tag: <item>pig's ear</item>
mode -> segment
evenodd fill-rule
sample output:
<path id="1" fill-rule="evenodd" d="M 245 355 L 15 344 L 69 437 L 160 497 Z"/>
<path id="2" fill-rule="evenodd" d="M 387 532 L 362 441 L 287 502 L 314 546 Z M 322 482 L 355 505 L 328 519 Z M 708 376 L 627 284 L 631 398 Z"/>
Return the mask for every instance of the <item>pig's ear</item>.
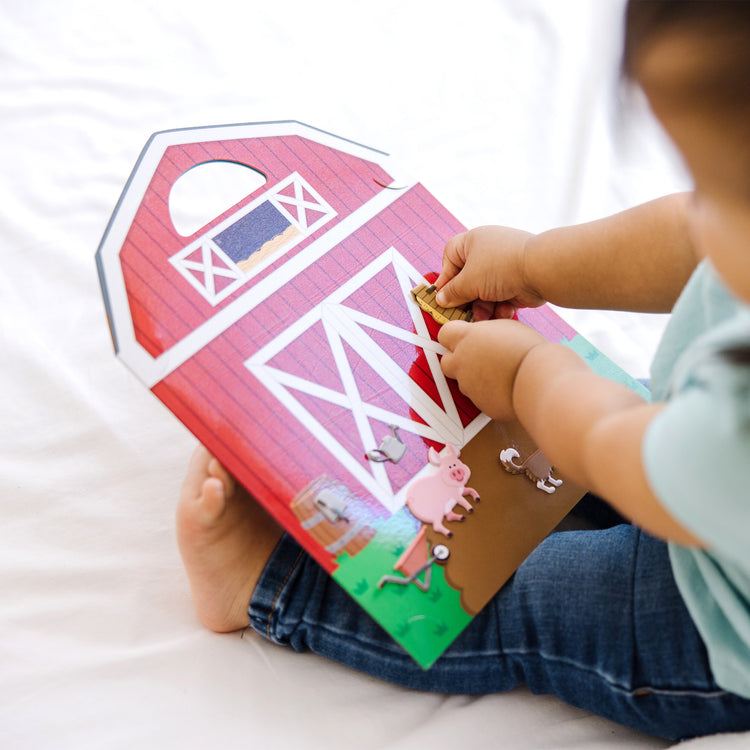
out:
<path id="1" fill-rule="evenodd" d="M 458 457 L 460 453 L 459 449 L 451 443 L 446 443 L 445 451 L 449 456 Z"/>
<path id="2" fill-rule="evenodd" d="M 428 457 L 429 463 L 436 466 L 440 466 L 440 458 L 439 454 L 435 449 L 435 448 L 431 446 L 428 452 Z"/>

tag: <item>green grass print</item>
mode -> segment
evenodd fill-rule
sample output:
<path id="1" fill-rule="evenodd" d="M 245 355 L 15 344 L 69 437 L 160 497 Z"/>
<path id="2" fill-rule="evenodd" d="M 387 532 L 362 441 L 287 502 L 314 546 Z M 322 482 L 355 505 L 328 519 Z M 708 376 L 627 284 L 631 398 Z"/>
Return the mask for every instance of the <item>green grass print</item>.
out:
<path id="1" fill-rule="evenodd" d="M 343 554 L 337 560 L 339 567 L 332 576 L 343 587 L 403 646 L 424 669 L 428 668 L 472 619 L 462 608 L 459 601 L 459 594 L 445 582 L 442 567 L 436 563 L 432 565 L 430 587 L 425 593 L 414 584 L 402 585 L 388 583 L 380 590 L 377 585 L 383 575 L 398 575 L 392 568 L 416 534 L 413 518 L 403 508 L 378 526 L 377 533 L 366 548 L 353 557 Z"/>

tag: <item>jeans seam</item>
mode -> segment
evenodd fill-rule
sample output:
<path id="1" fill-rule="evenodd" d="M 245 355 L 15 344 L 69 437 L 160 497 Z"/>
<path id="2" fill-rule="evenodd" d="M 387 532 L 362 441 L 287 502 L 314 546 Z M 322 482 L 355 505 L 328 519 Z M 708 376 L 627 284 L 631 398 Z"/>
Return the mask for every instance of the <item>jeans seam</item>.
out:
<path id="1" fill-rule="evenodd" d="M 720 698 L 729 694 L 726 690 L 676 689 L 646 686 L 631 687 L 620 684 L 605 672 L 590 667 L 575 660 L 555 655 L 548 655 L 537 649 L 512 649 L 500 652 L 486 651 L 474 651 L 468 655 L 466 652 L 453 654 L 446 652 L 440 658 L 447 660 L 462 660 L 473 658 L 486 659 L 487 657 L 504 658 L 533 655 L 547 662 L 564 664 L 587 674 L 594 675 L 605 682 L 611 689 L 631 698 L 642 697 L 638 694 L 645 690 L 654 695 L 708 699 Z M 394 641 L 391 645 L 362 638 L 357 633 L 341 630 L 324 623 L 313 621 L 303 617 L 302 620 L 305 624 L 340 635 L 345 635 L 353 641 L 366 645 L 369 649 L 373 649 L 390 654 L 407 656 L 407 652 Z"/>
<path id="2" fill-rule="evenodd" d="M 679 697 L 691 696 L 699 698 L 716 698 L 731 694 L 727 691 L 722 689 L 705 690 L 700 688 L 672 688 L 654 687 L 647 685 L 635 687 L 626 686 L 619 683 L 605 672 L 596 669 L 575 660 L 555 655 L 548 655 L 541 651 L 534 649 L 516 649 L 510 651 L 502 652 L 502 656 L 520 656 L 535 655 L 546 661 L 561 663 L 575 668 L 585 673 L 595 675 L 606 682 L 611 688 L 630 697 L 638 697 L 638 694 L 645 690 L 652 694 Z"/>
<path id="3" fill-rule="evenodd" d="M 327 623 L 309 619 L 303 616 L 301 622 L 308 626 L 324 630 L 339 636 L 345 636 L 349 639 L 361 644 L 395 655 L 400 655 L 409 656 L 407 651 L 394 640 L 389 643 L 376 641 L 361 637 L 358 633 L 354 633 L 347 630 L 339 629 L 332 626 Z"/>
<path id="4" fill-rule="evenodd" d="M 638 562 L 641 551 L 641 545 L 642 533 L 638 528 L 635 540 L 635 548 L 633 558 L 633 564 L 631 570 L 631 591 L 632 603 L 630 610 L 632 641 L 630 671 L 630 682 L 632 687 L 634 681 L 634 677 L 636 670 L 636 665 L 638 644 L 636 622 L 636 572 L 638 568 Z M 637 689 L 639 690 L 651 689 L 644 685 Z M 632 688 L 628 691 L 631 695 L 638 691 Z"/>
<path id="5" fill-rule="evenodd" d="M 642 684 L 637 687 L 633 686 L 629 688 L 620 687 L 613 681 L 612 686 L 633 697 L 646 694 L 681 696 L 690 696 L 712 698 L 728 695 L 728 691 L 718 688 L 698 688 L 682 689 L 660 688 L 647 684 Z M 632 679 L 635 673 L 635 662 L 637 658 L 637 637 L 635 600 L 636 594 L 636 572 L 638 568 L 638 560 L 641 553 L 641 544 L 643 532 L 639 529 L 635 541 L 636 547 L 634 553 L 631 583 L 633 602 L 631 609 L 631 630 L 633 634 L 633 642 L 631 668 L 630 673 L 632 686 L 635 681 Z"/>
<path id="6" fill-rule="evenodd" d="M 271 623 L 276 607 L 277 602 L 282 592 L 289 580 L 292 574 L 297 567 L 301 558 L 304 553 L 304 550 L 300 549 L 295 559 L 289 568 L 283 580 L 279 585 L 275 593 L 270 606 L 266 623 L 266 636 L 269 640 L 273 640 L 271 634 Z"/>

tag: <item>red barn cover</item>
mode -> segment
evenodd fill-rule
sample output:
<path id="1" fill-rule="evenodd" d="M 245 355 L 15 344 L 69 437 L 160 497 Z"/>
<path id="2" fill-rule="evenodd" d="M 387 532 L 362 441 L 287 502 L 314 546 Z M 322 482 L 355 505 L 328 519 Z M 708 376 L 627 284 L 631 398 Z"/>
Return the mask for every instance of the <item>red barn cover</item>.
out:
<path id="1" fill-rule="evenodd" d="M 412 290 L 439 272 L 444 242 L 465 228 L 421 185 L 396 176 L 385 154 L 294 121 L 163 131 L 149 139 L 123 192 L 96 255 L 112 335 L 118 356 L 255 497 L 425 668 L 435 660 L 534 547 L 579 499 L 583 491 L 560 479 L 540 458 L 520 426 L 493 424 L 442 375 L 436 322 L 415 301 Z M 218 165 L 251 171 L 262 184 L 188 230 L 178 218 L 173 200 L 189 179 L 200 186 L 200 172 Z M 550 338 L 576 348 L 595 367 L 627 382 L 627 377 L 546 307 L 522 312 L 522 318 Z M 437 523 L 409 500 L 410 488 L 427 487 L 456 498 Z M 457 489 L 445 490 L 438 478 L 449 457 L 466 469 Z M 198 198 L 214 204 L 209 181 Z"/>

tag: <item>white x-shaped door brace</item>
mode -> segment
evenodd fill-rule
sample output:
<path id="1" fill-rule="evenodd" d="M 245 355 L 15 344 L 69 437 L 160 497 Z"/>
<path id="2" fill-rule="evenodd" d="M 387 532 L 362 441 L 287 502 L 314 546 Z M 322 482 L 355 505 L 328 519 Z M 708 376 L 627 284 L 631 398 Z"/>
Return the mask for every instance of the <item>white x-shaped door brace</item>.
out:
<path id="1" fill-rule="evenodd" d="M 466 428 L 462 423 L 437 357 L 445 349 L 431 338 L 420 309 L 412 300 L 410 290 L 424 279 L 398 251 L 392 247 L 244 363 L 248 368 L 341 464 L 383 505 L 393 512 L 404 504 L 403 491 L 395 494 L 383 463 L 371 462 L 366 466 L 348 451 L 300 402 L 293 392 L 301 392 L 351 410 L 362 444 L 362 453 L 377 445 L 370 422 L 375 419 L 440 443 L 450 442 L 460 448 L 490 420 L 480 413 Z M 322 323 L 343 387 L 343 392 L 327 387 L 298 375 L 285 372 L 268 363 L 287 346 L 317 323 Z M 415 331 L 397 327 L 342 303 L 389 265 L 393 265 L 404 302 Z M 362 398 L 344 346 L 344 341 L 368 362 L 377 363 L 377 369 L 393 390 L 394 403 L 400 398 L 425 422 L 414 421 L 403 414 L 367 403 Z M 366 332 L 367 327 L 422 349 L 442 402 L 442 409 Z"/>

